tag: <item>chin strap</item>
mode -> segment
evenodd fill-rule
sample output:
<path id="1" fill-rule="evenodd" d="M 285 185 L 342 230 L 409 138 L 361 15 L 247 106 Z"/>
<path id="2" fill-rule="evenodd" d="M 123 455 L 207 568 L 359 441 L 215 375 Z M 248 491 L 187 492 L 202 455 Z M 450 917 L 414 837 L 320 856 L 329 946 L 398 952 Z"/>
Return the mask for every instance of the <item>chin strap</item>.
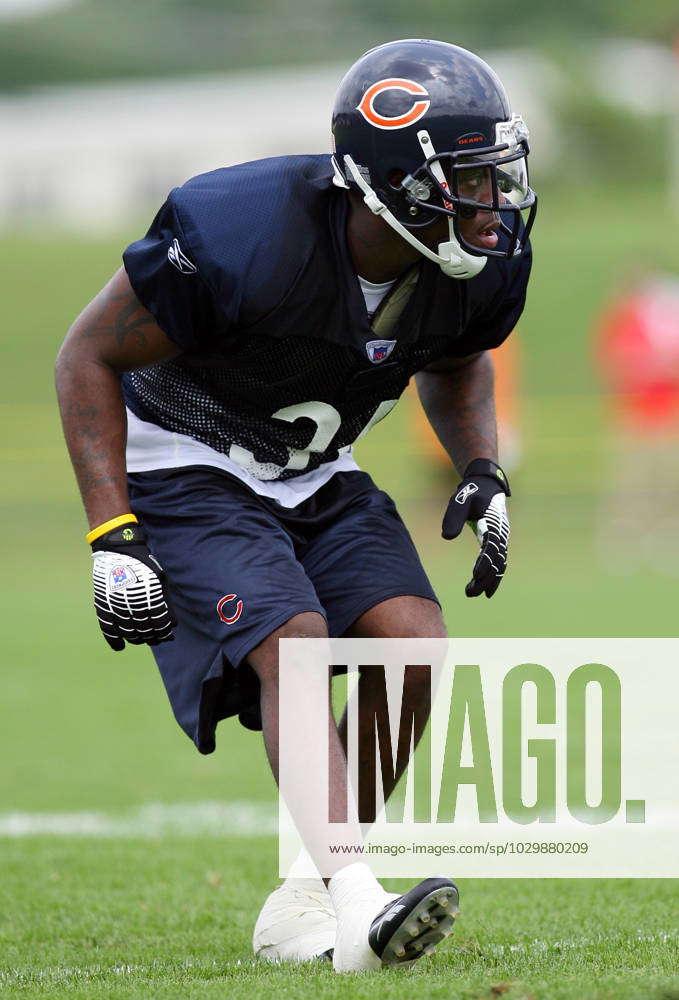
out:
<path id="1" fill-rule="evenodd" d="M 439 265 L 445 275 L 458 279 L 468 279 L 478 274 L 486 264 L 488 257 L 469 254 L 461 247 L 454 234 L 453 220 L 449 217 L 449 241 L 439 244 L 437 254 L 415 237 L 413 233 L 401 224 L 368 184 L 350 155 L 346 154 L 344 158 L 345 167 L 349 175 L 363 193 L 365 203 L 372 213 L 379 216 L 405 240 L 427 258 Z M 348 187 L 333 157 L 335 173 L 334 183 L 339 186 Z"/>

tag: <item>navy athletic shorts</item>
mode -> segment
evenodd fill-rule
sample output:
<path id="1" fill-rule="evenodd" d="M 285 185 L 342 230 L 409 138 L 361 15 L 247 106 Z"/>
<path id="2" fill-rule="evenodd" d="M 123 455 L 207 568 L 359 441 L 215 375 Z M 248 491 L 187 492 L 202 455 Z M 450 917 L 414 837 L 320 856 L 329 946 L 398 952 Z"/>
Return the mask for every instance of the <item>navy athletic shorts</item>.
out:
<path id="1" fill-rule="evenodd" d="M 149 547 L 165 570 L 178 623 L 174 641 L 152 647 L 177 721 L 203 754 L 215 750 L 215 728 L 220 720 L 237 714 L 247 728 L 260 729 L 259 681 L 246 660 L 250 651 L 297 613 L 315 611 L 326 617 L 330 636 L 340 637 L 369 608 L 393 596 L 412 595 L 437 601 L 412 541 L 390 497 L 376 487 L 369 475 L 361 471 L 337 473 L 308 500 L 289 510 L 257 494 L 229 474 L 206 466 L 129 474 L 131 506 L 149 535 Z"/>

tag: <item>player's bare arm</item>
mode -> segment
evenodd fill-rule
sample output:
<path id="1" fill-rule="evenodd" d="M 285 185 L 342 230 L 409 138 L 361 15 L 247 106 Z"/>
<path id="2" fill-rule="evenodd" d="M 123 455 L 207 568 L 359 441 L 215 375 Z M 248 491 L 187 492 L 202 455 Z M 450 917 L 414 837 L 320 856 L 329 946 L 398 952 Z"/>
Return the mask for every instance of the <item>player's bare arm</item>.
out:
<path id="1" fill-rule="evenodd" d="M 496 419 L 494 393 L 494 369 L 490 353 L 485 351 L 462 358 L 437 359 L 416 375 L 416 384 L 421 403 L 429 421 L 460 475 L 471 461 L 477 458 L 486 458 L 494 462 L 498 462 Z"/>
<path id="2" fill-rule="evenodd" d="M 505 475 L 498 464 L 494 387 L 494 371 L 490 353 L 484 351 L 462 358 L 445 358 L 434 361 L 416 376 L 418 392 L 427 417 L 462 478 L 450 500 L 443 522 L 442 537 L 449 539 L 457 537 L 467 522 L 471 523 L 482 546 L 465 593 L 471 597 L 484 593 L 490 598 L 497 590 L 506 569 L 509 528 L 505 499 L 509 494 L 509 486 Z"/>
<path id="3" fill-rule="evenodd" d="M 120 384 L 120 373 L 176 356 L 180 351 L 165 335 L 149 312 L 140 304 L 131 287 L 125 271 L 121 268 L 74 322 L 60 350 L 56 365 L 56 384 L 65 437 L 91 529 L 129 511 L 125 456 L 126 420 Z"/>
<path id="4" fill-rule="evenodd" d="M 91 529 L 87 537 L 93 549 L 94 603 L 101 630 L 111 649 L 121 651 L 126 643 L 155 645 L 172 639 L 175 620 L 169 606 L 163 570 L 147 547 L 145 533 L 132 512 L 128 494 L 125 453 L 126 415 L 120 381 L 121 374 L 174 356 L 180 353 L 138 301 L 122 268 L 74 322 L 61 348 L 56 365 L 56 383 L 65 437 Z"/>

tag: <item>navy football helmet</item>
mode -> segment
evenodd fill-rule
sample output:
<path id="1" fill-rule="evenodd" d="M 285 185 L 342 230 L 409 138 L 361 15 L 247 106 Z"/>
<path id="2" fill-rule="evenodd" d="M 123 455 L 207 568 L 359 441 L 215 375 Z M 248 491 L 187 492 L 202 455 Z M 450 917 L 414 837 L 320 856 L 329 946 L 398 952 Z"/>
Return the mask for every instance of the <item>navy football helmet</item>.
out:
<path id="1" fill-rule="evenodd" d="M 520 115 L 512 114 L 505 90 L 493 70 L 481 58 L 462 48 L 444 42 L 416 39 L 390 42 L 369 50 L 351 67 L 338 88 L 332 120 L 336 185 L 360 190 L 367 206 L 428 258 L 437 262 L 448 276 L 468 279 L 481 271 L 489 256 L 510 257 L 523 252 L 534 220 L 538 200 L 527 182 L 528 131 Z M 443 216 L 449 219 L 449 240 L 432 252 L 417 236 L 417 231 Z M 479 235 L 483 248 L 464 239 L 459 220 L 474 218 L 480 211 L 493 220 Z"/>

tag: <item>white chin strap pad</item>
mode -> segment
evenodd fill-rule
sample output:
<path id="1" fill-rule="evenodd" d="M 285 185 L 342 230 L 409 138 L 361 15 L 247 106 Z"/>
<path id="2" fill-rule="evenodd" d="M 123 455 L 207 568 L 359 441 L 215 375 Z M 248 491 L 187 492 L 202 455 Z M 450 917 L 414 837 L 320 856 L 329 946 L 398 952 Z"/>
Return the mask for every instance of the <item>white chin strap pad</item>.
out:
<path id="1" fill-rule="evenodd" d="M 483 269 L 487 261 L 487 256 L 475 256 L 464 251 L 455 237 L 452 220 L 449 219 L 449 241 L 439 244 L 438 251 L 441 269 L 447 276 L 459 279 L 467 279 L 475 276 Z"/>
<path id="2" fill-rule="evenodd" d="M 365 203 L 372 213 L 381 217 L 404 239 L 428 259 L 438 264 L 445 275 L 460 280 L 472 278 L 482 270 L 487 261 L 487 256 L 477 256 L 466 252 L 460 245 L 455 236 L 452 218 L 449 218 L 449 240 L 439 245 L 437 254 L 431 250 L 398 221 L 390 210 L 379 198 L 361 174 L 351 156 L 345 154 L 344 162 L 347 173 L 363 193 Z"/>

